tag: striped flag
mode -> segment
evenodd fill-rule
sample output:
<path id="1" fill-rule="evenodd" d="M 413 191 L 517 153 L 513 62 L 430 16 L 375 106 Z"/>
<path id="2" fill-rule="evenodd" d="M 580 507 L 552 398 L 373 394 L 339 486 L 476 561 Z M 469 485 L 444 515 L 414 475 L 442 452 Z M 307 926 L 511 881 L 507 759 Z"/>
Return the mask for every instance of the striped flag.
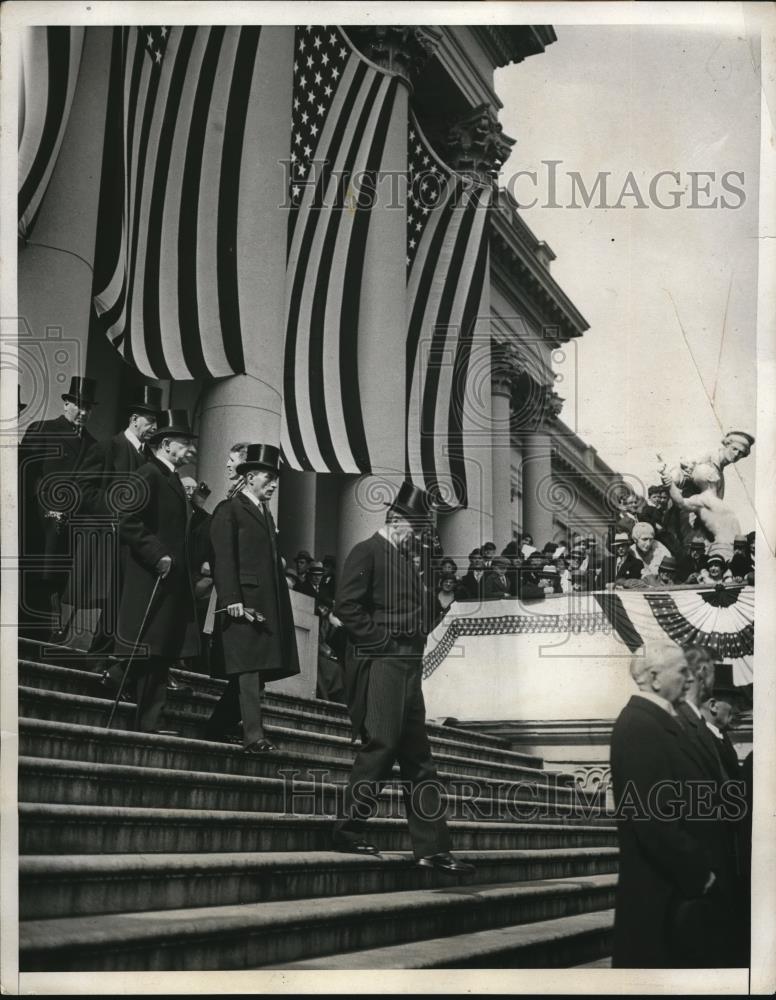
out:
<path id="1" fill-rule="evenodd" d="M 127 362 L 154 380 L 225 376 L 245 372 L 243 344 L 257 306 L 252 293 L 257 265 L 248 224 L 251 186 L 261 154 L 262 87 L 259 70 L 263 47 L 272 45 L 271 31 L 257 27 L 156 26 L 115 28 L 114 34 L 96 254 L 93 303 L 97 323 Z"/>
<path id="2" fill-rule="evenodd" d="M 18 177 L 18 235 L 23 238 L 28 237 L 34 225 L 60 150 L 72 105 L 80 64 L 85 29 L 81 27 L 30 27 L 23 31 L 20 63 Z"/>
<path id="3" fill-rule="evenodd" d="M 470 363 L 476 319 L 483 314 L 483 298 L 489 273 L 487 216 L 492 189 L 452 171 L 437 157 L 412 115 L 408 129 L 409 199 L 407 222 L 407 340 L 406 347 L 407 401 L 406 439 L 407 477 L 434 496 L 441 511 L 451 511 L 467 506 L 466 462 L 463 447 L 467 400 L 472 398 Z"/>
<path id="4" fill-rule="evenodd" d="M 291 199 L 288 238 L 283 414 L 281 440 L 284 456 L 291 469 L 323 472 L 369 473 L 373 460 L 365 429 L 358 371 L 358 325 L 365 246 L 373 222 L 365 186 L 354 193 L 349 186 L 354 172 L 376 177 L 381 170 L 387 132 L 397 108 L 397 78 L 379 70 L 361 56 L 338 27 L 310 26 L 297 29 L 294 70 L 290 193 Z"/>

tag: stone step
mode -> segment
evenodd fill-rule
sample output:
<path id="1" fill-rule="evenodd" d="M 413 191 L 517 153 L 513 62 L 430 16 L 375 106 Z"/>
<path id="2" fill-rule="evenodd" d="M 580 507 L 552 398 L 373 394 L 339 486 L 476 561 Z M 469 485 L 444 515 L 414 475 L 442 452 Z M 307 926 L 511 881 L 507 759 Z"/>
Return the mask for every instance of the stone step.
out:
<path id="1" fill-rule="evenodd" d="M 19 757 L 19 800 L 25 802 L 156 808 L 296 813 L 300 815 L 337 815 L 344 801 L 344 785 L 325 781 L 320 774 L 315 781 L 300 781 L 298 768 L 268 776 L 220 773 L 48 759 L 40 757 Z M 516 785 L 511 788 L 465 779 L 452 778 L 446 785 L 447 814 L 450 818 L 488 822 L 517 820 L 528 821 L 539 817 L 557 819 L 576 816 L 583 819 L 597 818 L 603 814 L 598 807 L 589 808 L 564 799 L 543 801 L 530 793 L 536 789 Z M 405 814 L 400 788 L 390 783 L 377 799 L 377 815 L 399 818 Z"/>
<path id="2" fill-rule="evenodd" d="M 450 877 L 416 865 L 410 853 L 383 854 L 379 859 L 332 852 L 281 852 L 134 855 L 22 856 L 19 863 L 20 920 L 133 911 L 204 907 L 273 901 L 439 888 L 451 885 Z M 457 856 L 476 865 L 476 880 L 479 885 L 611 873 L 617 870 L 617 849 L 609 847 L 567 849 L 468 852 Z"/>
<path id="3" fill-rule="evenodd" d="M 427 727 L 432 737 L 463 743 L 472 748 L 478 747 L 504 754 L 504 759 L 526 767 L 542 769 L 543 764 L 541 757 L 523 752 L 511 750 L 507 741 L 500 737 L 491 734 L 472 731 L 464 727 L 428 722 Z M 22 660 L 40 665 L 53 665 L 75 669 L 98 676 L 101 659 L 96 661 L 61 645 L 37 642 L 19 638 L 19 655 Z M 264 697 L 267 702 L 287 707 L 302 707 L 309 713 L 331 716 L 347 721 L 348 715 L 344 705 L 319 699 L 305 699 L 275 691 L 271 683 L 266 689 Z M 179 682 L 191 685 L 195 692 L 219 695 L 226 685 L 226 680 L 175 668 L 171 673 Z M 22 677 L 22 663 L 20 662 L 20 680 Z"/>
<path id="4" fill-rule="evenodd" d="M 99 688 L 99 677 L 79 671 L 47 666 L 48 671 L 57 671 L 56 681 L 65 689 L 69 683 L 67 675 L 75 675 L 77 686 L 91 690 L 91 695 L 85 691 L 55 690 L 48 686 L 37 687 L 19 683 L 20 715 L 82 725 L 105 726 L 113 703 Z M 449 739 L 445 727 L 431 727 L 429 736 L 433 752 L 478 762 L 481 771 L 484 767 L 499 766 L 505 774 L 532 776 L 541 781 L 556 781 L 534 764 L 537 759 L 506 750 L 492 749 L 465 742 L 457 737 Z M 346 716 L 338 717 L 317 714 L 307 710 L 306 706 L 314 703 L 299 700 L 282 703 L 273 698 L 263 705 L 263 718 L 268 727 L 276 726 L 321 736 L 334 736 L 343 741 L 342 747 L 350 745 L 351 728 Z M 162 717 L 161 727 L 174 729 L 189 737 L 199 736 L 217 701 L 214 695 L 183 695 L 172 691 Z M 130 729 L 135 708 L 133 703 L 121 702 L 112 725 L 118 729 Z M 557 779 L 558 784 L 574 785 L 573 775 L 564 775 Z M 38 672 L 36 680 L 47 685 L 51 679 Z M 526 767 L 526 758 L 533 763 L 530 767 Z"/>
<path id="5" fill-rule="evenodd" d="M 278 753 L 262 756 L 246 755 L 233 745 L 179 737 L 172 737 L 33 719 L 20 719 L 19 724 L 19 753 L 24 756 L 112 764 L 229 774 L 276 776 L 280 768 L 299 772 L 300 779 L 316 779 L 344 783 L 350 772 L 354 754 L 351 744 L 347 742 L 347 756 L 333 752 L 331 744 L 337 737 L 322 737 L 316 742 L 308 734 L 300 741 L 295 732 L 272 727 L 268 730 L 279 748 Z M 519 785 L 526 784 L 524 791 L 533 801 L 577 802 L 581 806 L 596 806 L 602 804 L 600 796 L 583 794 L 564 785 L 549 785 L 526 782 L 520 771 L 517 782 L 512 782 L 510 770 L 438 754 L 436 760 L 440 779 L 460 786 L 466 782 L 483 789 L 483 794 L 515 794 Z M 304 752 L 286 747 L 300 744 Z M 338 752 L 344 748 L 336 744 L 333 749 Z M 398 777 L 398 766 L 393 770 Z"/>
<path id="6" fill-rule="evenodd" d="M 331 850 L 332 818 L 249 811 L 226 811 L 37 803 L 18 803 L 20 855 L 201 853 L 205 852 L 324 851 Z M 572 821 L 492 822 L 453 821 L 449 824 L 455 851 L 568 849 L 586 847 L 616 847 L 616 828 L 609 823 Z M 405 820 L 376 817 L 368 823 L 368 839 L 385 852 L 406 851 L 412 848 Z"/>
<path id="7" fill-rule="evenodd" d="M 19 926 L 21 971 L 196 970 L 264 967 L 314 957 L 538 921 L 611 908 L 616 876 L 608 874 L 580 878 L 547 880 L 494 886 L 466 885 L 464 892 L 457 884 L 448 889 L 410 891 L 301 901 L 296 900 L 249 904 L 22 921 Z"/>
<path id="8" fill-rule="evenodd" d="M 528 968 L 611 967 L 611 958 L 597 958 L 587 961 L 592 956 L 606 955 L 611 949 L 614 911 L 610 909 L 581 913 L 534 922 L 490 929 L 471 933 L 337 954 L 272 966 L 276 970 L 352 970 L 490 968 Z"/>

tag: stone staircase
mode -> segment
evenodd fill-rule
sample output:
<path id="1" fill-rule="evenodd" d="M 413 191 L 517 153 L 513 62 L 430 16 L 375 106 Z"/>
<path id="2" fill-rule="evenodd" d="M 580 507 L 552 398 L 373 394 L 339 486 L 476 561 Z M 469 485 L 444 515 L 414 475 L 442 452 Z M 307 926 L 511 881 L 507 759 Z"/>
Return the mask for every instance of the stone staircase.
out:
<path id="1" fill-rule="evenodd" d="M 244 757 L 236 746 L 194 739 L 224 683 L 180 670 L 176 676 L 194 692 L 172 694 L 164 724 L 181 732 L 180 738 L 127 731 L 133 706 L 122 702 L 111 730 L 105 731 L 110 705 L 88 664 L 65 648 L 21 639 L 19 653 L 20 967 L 22 971 L 151 970 L 565 967 L 602 962 L 610 952 L 617 837 L 599 802 L 580 797 L 569 777 L 545 771 L 539 758 L 511 751 L 500 739 L 446 726 L 428 726 L 440 775 L 448 790 L 448 813 L 456 855 L 477 865 L 476 875 L 464 881 L 414 866 L 398 788 L 389 785 L 370 824 L 370 837 L 384 852 L 380 858 L 364 858 L 330 851 L 331 821 L 354 755 L 344 707 L 265 692 L 266 729 L 280 751 L 265 757 Z"/>

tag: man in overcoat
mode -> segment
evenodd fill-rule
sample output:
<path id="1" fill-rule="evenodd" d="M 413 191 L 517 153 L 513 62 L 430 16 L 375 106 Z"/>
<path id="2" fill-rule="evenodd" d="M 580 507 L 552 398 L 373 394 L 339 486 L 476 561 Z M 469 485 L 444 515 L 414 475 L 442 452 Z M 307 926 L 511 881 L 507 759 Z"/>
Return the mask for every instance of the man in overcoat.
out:
<path id="1" fill-rule="evenodd" d="M 196 458 L 195 436 L 186 411 L 174 409 L 159 413 L 156 430 L 150 437 L 151 457 L 136 473 L 145 486 L 137 509 L 123 517 L 120 523 L 120 538 L 129 550 L 120 605 L 116 649 L 117 656 L 129 657 L 137 645 L 135 660 L 137 713 L 136 728 L 145 732 L 157 731 L 164 706 L 169 670 L 177 659 L 198 655 L 199 645 L 196 627 L 196 614 L 190 553 L 190 507 L 177 470 Z"/>
<path id="2" fill-rule="evenodd" d="M 277 485 L 279 466 L 279 448 L 264 444 L 249 444 L 244 461 L 235 468 L 245 482 L 243 489 L 218 505 L 212 516 L 210 529 L 214 585 L 217 596 L 215 642 L 230 683 L 208 724 L 213 731 L 228 731 L 229 723 L 223 716 L 233 711 L 235 681 L 239 688 L 239 707 L 243 725 L 243 750 L 248 753 L 266 753 L 276 749 L 265 735 L 261 711 L 261 692 L 266 682 L 293 676 L 300 672 L 293 615 L 282 562 L 277 550 L 276 527 L 268 504 Z"/>
<path id="3" fill-rule="evenodd" d="M 379 853 L 364 837 L 365 822 L 374 811 L 377 795 L 391 775 L 394 762 L 399 761 L 406 810 L 415 857 L 420 865 L 456 874 L 470 873 L 475 869 L 450 855 L 450 838 L 440 800 L 440 787 L 425 726 L 425 708 L 422 691 L 422 655 L 426 636 L 432 625 L 428 595 L 411 559 L 412 539 L 430 526 L 432 509 L 429 495 L 406 481 L 389 507 L 383 528 L 354 547 L 347 559 L 339 581 L 336 600 L 337 614 L 348 633 L 345 667 L 345 688 L 354 734 L 362 738 L 346 790 L 342 812 L 334 830 L 334 844 L 339 850 L 366 855 Z"/>
<path id="4" fill-rule="evenodd" d="M 19 495 L 22 619 L 31 625 L 45 623 L 47 627 L 60 628 L 60 599 L 67 584 L 72 558 L 68 518 L 82 508 L 84 500 L 78 480 L 78 474 L 89 448 L 96 442 L 85 426 L 95 402 L 96 382 L 91 378 L 72 376 L 68 392 L 62 394 L 63 413 L 55 419 L 39 421 L 30 425 L 19 446 Z"/>
<path id="5" fill-rule="evenodd" d="M 162 408 L 162 389 L 146 385 L 129 404 L 127 426 L 113 437 L 91 444 L 77 473 L 83 492 L 86 512 L 90 515 L 90 526 L 96 537 L 91 544 L 76 544 L 72 582 L 62 600 L 76 608 L 93 608 L 102 610 L 103 618 L 100 627 L 102 637 L 114 635 L 128 550 L 118 544 L 118 518 L 124 510 L 133 506 L 133 497 L 142 486 L 136 472 L 150 459 L 146 441 L 156 428 L 157 417 Z"/>
<path id="6" fill-rule="evenodd" d="M 619 715 L 611 737 L 611 767 L 619 841 L 619 877 L 616 891 L 613 954 L 613 967 L 647 968 L 710 967 L 723 966 L 728 937 L 726 889 L 729 877 L 729 857 L 719 800 L 719 785 L 678 718 L 677 707 L 690 686 L 692 673 L 683 650 L 673 643 L 656 643 L 636 651 L 631 662 L 631 674 L 639 689 Z M 744 804 L 732 800 L 729 805 L 732 814 Z"/>

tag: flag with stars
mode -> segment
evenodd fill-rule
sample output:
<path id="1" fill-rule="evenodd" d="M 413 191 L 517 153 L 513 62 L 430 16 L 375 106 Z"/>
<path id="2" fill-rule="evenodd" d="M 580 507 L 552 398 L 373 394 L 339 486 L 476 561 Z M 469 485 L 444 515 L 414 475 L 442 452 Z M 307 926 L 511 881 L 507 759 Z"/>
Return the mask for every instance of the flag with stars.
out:
<path id="1" fill-rule="evenodd" d="M 358 333 L 365 246 L 373 221 L 366 184 L 353 190 L 351 178 L 376 176 L 380 172 L 389 126 L 397 110 L 397 78 L 378 69 L 361 56 L 338 27 L 310 26 L 296 28 L 289 188 L 291 204 L 288 233 L 283 415 L 281 441 L 285 459 L 292 469 L 322 472 L 370 473 L 373 458 L 364 423 L 358 368 Z"/>
<path id="2" fill-rule="evenodd" d="M 81 27 L 53 27 L 33 26 L 22 31 L 21 45 L 19 101 L 18 198 L 18 235 L 23 238 L 28 238 L 35 222 L 58 157 L 69 117 L 79 71 L 85 29 Z"/>
<path id="3" fill-rule="evenodd" d="M 411 113 L 408 128 L 409 203 L 407 213 L 407 324 L 406 475 L 415 485 L 431 493 L 440 511 L 452 511 L 468 505 L 467 460 L 464 450 L 468 420 L 466 404 L 476 390 L 470 362 L 477 319 L 486 313 L 484 298 L 488 281 L 489 261 L 487 220 L 491 188 L 449 169 L 434 152 Z"/>
<path id="4" fill-rule="evenodd" d="M 262 51 L 273 44 L 272 29 L 258 27 L 155 26 L 114 28 L 99 210 L 93 296 L 95 321 L 124 359 L 149 378 L 186 379 L 227 376 L 245 371 L 243 343 L 257 308 L 254 294 L 256 269 L 261 266 L 246 218 L 260 158 L 263 117 L 274 113 L 261 102 L 267 83 L 262 76 Z"/>

